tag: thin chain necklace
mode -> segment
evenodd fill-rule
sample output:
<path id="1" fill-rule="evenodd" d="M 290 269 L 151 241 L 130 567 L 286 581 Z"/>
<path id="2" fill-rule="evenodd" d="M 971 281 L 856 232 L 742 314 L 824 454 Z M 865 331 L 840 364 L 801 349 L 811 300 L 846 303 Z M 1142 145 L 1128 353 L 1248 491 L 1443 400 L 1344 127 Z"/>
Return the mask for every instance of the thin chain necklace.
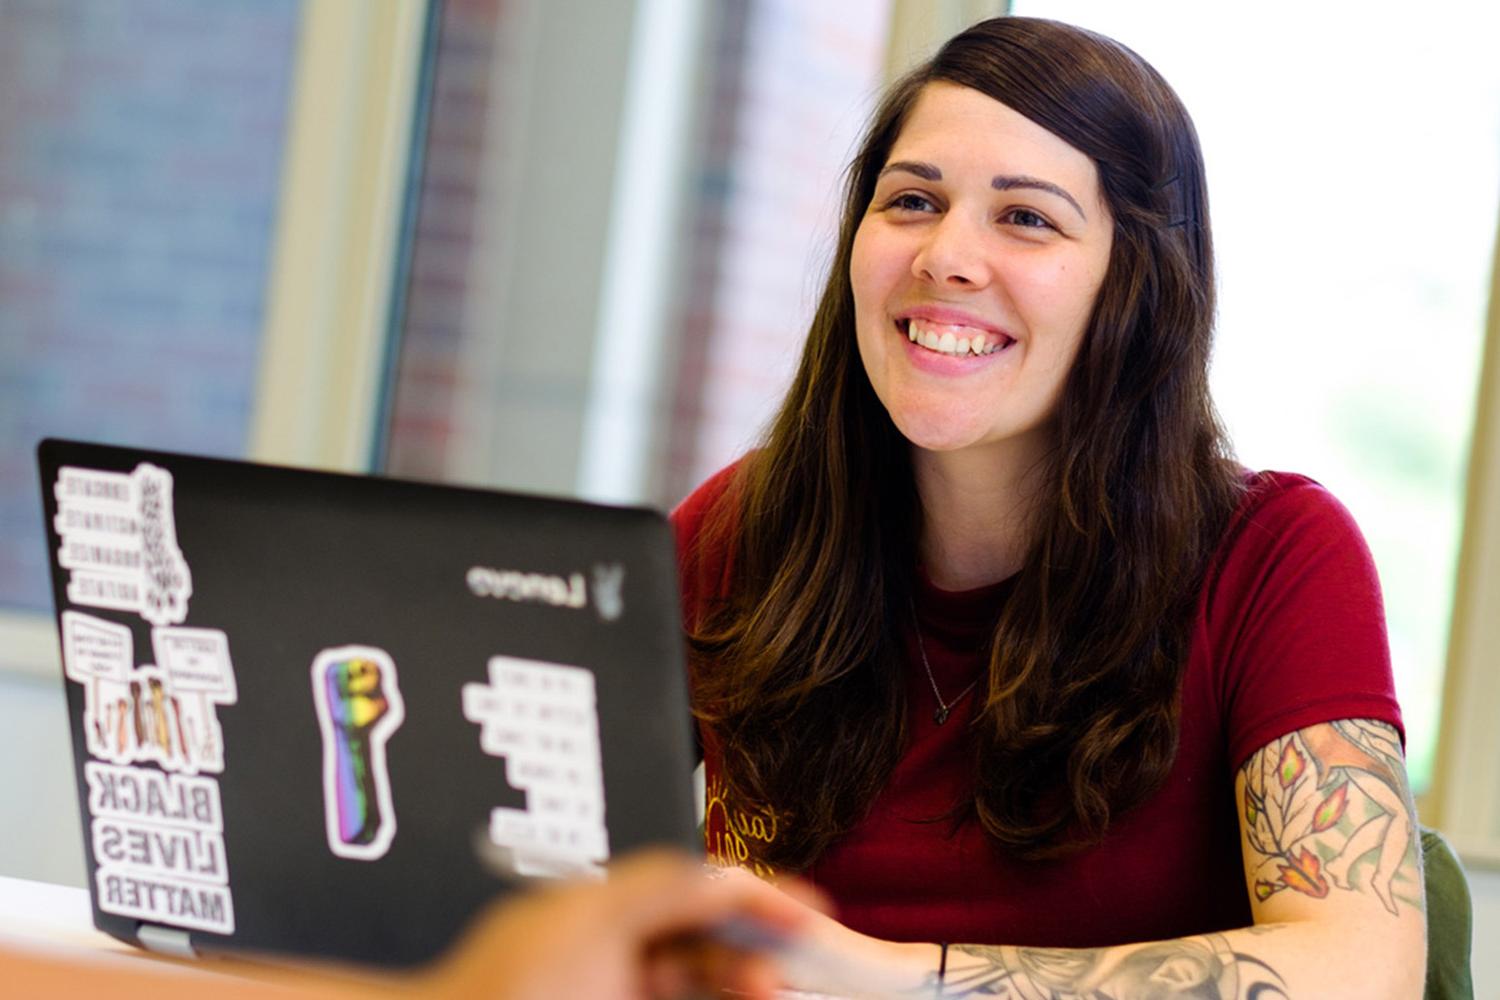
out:
<path id="1" fill-rule="evenodd" d="M 918 644 L 919 654 L 937 704 L 933 717 L 935 724 L 941 726 L 949 719 L 952 709 L 974 690 L 983 674 L 975 678 L 951 701 L 945 703 L 937 684 L 925 648 L 925 641 L 919 622 L 914 602 L 911 603 L 912 620 Z"/>

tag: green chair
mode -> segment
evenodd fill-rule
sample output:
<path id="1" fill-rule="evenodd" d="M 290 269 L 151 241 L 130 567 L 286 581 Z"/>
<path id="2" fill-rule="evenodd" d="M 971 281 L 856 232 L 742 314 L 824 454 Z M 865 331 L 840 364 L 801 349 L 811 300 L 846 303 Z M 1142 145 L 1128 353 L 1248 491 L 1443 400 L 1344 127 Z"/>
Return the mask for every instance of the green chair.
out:
<path id="1" fill-rule="evenodd" d="M 1454 851 L 1438 832 L 1423 827 L 1421 834 L 1428 930 L 1427 974 L 1424 994 L 1427 1000 L 1473 1000 L 1474 995 L 1470 967 L 1472 940 L 1472 903 L 1466 878 Z"/>

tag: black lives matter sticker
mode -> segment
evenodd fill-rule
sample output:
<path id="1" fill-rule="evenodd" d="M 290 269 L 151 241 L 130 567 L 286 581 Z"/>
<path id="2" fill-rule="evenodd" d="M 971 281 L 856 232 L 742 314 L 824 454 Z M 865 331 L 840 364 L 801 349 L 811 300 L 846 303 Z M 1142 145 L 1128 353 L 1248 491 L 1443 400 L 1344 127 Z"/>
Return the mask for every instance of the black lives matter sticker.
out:
<path id="1" fill-rule="evenodd" d="M 91 840 L 96 862 L 96 898 L 101 911 L 143 920 L 226 934 L 234 932 L 234 916 L 225 863 L 222 813 L 217 782 L 208 778 L 169 774 L 152 769 L 89 762 L 85 767 L 91 817 Z"/>

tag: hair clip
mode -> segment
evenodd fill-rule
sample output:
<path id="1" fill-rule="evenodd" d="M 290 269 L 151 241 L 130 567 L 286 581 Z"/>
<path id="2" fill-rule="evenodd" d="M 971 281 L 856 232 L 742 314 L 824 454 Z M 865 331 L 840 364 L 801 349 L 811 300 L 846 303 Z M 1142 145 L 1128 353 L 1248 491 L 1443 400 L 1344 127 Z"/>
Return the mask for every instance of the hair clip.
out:
<path id="1" fill-rule="evenodd" d="M 1185 227 L 1189 222 L 1181 207 L 1182 195 L 1180 189 L 1173 200 L 1177 203 L 1173 206 L 1176 211 L 1176 218 L 1169 222 L 1165 228 L 1171 229 Z M 1151 188 L 1152 193 L 1163 193 L 1169 187 L 1180 182 L 1180 171 L 1174 173 Z"/>

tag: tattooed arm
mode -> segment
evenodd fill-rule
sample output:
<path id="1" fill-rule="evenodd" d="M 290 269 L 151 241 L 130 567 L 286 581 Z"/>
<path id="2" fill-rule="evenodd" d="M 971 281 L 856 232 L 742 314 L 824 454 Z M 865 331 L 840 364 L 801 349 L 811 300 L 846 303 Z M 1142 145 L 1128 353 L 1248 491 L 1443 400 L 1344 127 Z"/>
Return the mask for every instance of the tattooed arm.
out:
<path id="1" fill-rule="evenodd" d="M 1092 949 L 967 945 L 950 946 L 941 986 L 937 974 L 940 950 L 935 945 L 880 943 L 827 921 L 824 945 L 864 966 L 862 988 L 877 980 L 884 996 L 998 997 L 1028 1000 L 1165 1000 L 1178 997 L 1265 1000 L 1272 998 L 1420 998 L 1425 967 L 1425 915 L 1416 823 L 1398 739 L 1389 725 L 1366 720 L 1343 720 L 1308 727 L 1273 741 L 1251 756 L 1236 779 L 1244 864 L 1255 926 L 1188 938 Z M 836 992 L 845 984 L 830 982 L 796 984 Z"/>

